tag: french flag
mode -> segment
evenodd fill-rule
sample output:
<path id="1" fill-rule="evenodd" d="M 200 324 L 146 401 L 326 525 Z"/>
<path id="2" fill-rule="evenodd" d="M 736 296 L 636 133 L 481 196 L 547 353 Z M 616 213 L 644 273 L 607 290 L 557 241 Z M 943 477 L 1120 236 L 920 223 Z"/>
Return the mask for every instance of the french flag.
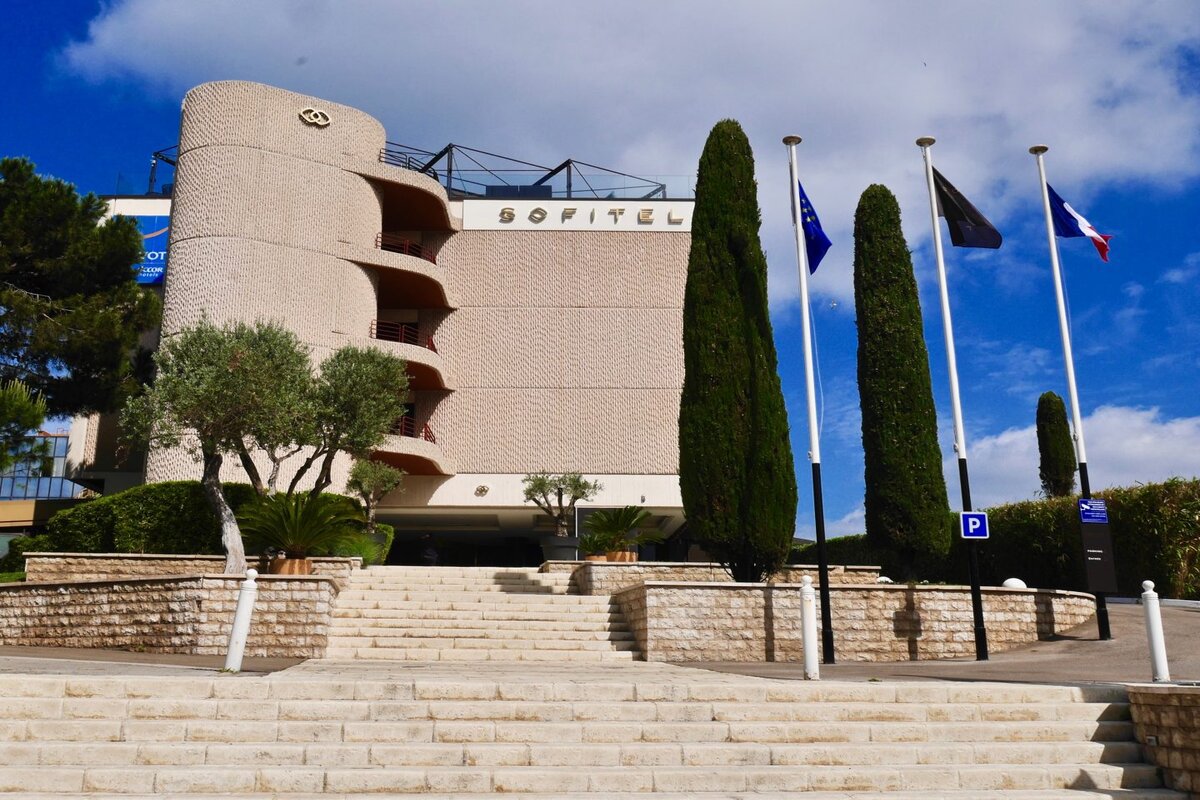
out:
<path id="1" fill-rule="evenodd" d="M 1101 258 L 1104 262 L 1108 262 L 1109 241 L 1113 236 L 1099 233 L 1087 220 L 1067 203 L 1047 184 L 1054 227 L 1057 236 L 1067 238 L 1086 236 L 1091 239 Z"/>

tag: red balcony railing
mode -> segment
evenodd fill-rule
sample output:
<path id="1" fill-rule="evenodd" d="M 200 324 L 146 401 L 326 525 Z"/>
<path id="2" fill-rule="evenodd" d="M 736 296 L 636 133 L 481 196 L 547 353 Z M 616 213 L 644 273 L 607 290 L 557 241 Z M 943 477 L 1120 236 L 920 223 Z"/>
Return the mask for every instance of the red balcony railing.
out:
<path id="1" fill-rule="evenodd" d="M 404 254 L 424 259 L 436 265 L 436 256 L 432 250 L 419 243 L 400 236 L 381 232 L 376 237 L 376 247 L 382 250 Z"/>
<path id="2" fill-rule="evenodd" d="M 375 319 L 371 321 L 369 336 L 374 339 L 390 341 L 425 347 L 436 353 L 437 349 L 432 336 L 426 337 L 423 342 L 419 334 L 418 324 L 412 323 L 394 322 Z"/>
<path id="3" fill-rule="evenodd" d="M 389 431 L 392 435 L 397 435 L 412 438 L 420 438 L 428 442 L 436 444 L 436 438 L 427 423 L 419 426 L 414 418 L 410 416 L 403 416 L 396 420 L 391 427 Z"/>

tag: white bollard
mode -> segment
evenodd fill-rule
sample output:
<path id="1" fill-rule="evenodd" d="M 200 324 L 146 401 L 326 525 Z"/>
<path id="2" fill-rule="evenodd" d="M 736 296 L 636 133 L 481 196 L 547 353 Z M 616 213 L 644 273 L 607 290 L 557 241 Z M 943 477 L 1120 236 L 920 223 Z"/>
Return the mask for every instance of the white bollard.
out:
<path id="1" fill-rule="evenodd" d="M 1170 678 L 1158 595 L 1154 590 L 1155 582 L 1147 580 L 1142 585 L 1144 592 L 1140 597 L 1144 608 L 1146 627 L 1154 682 L 1170 682 Z"/>
<path id="2" fill-rule="evenodd" d="M 240 672 L 245 647 L 248 637 L 257 589 L 256 579 L 259 573 L 253 569 L 247 569 L 246 579 L 240 587 L 235 614 L 230 636 L 224 670 L 228 672 Z"/>
<path id="3" fill-rule="evenodd" d="M 817 628 L 816 593 L 812 585 L 812 577 L 805 574 L 802 578 L 801 596 L 802 636 L 804 663 L 804 679 L 809 680 L 819 680 L 818 639 Z"/>

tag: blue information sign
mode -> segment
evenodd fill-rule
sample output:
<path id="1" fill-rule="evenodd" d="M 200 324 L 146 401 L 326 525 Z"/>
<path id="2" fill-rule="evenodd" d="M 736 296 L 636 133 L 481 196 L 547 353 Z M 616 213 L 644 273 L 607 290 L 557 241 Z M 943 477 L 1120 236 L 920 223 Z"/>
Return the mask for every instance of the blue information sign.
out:
<path id="1" fill-rule="evenodd" d="M 1107 524 L 1109 521 L 1105 501 L 1101 499 L 1091 498 L 1087 498 L 1078 500 L 1078 505 L 1081 523 L 1088 524 Z"/>
<path id="2" fill-rule="evenodd" d="M 989 534 L 987 516 L 986 512 L 961 512 L 960 517 L 961 537 L 964 539 L 989 539 Z"/>

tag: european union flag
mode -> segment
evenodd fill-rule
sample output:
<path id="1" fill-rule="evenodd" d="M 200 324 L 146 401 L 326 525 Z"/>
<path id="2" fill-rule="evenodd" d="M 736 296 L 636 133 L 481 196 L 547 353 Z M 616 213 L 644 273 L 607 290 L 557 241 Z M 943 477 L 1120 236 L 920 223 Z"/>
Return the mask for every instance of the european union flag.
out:
<path id="1" fill-rule="evenodd" d="M 831 245 L 831 241 L 824 232 L 821 226 L 816 212 L 806 195 L 802 185 L 798 182 L 799 213 L 801 226 L 804 234 L 807 258 L 810 274 L 814 273 Z"/>

